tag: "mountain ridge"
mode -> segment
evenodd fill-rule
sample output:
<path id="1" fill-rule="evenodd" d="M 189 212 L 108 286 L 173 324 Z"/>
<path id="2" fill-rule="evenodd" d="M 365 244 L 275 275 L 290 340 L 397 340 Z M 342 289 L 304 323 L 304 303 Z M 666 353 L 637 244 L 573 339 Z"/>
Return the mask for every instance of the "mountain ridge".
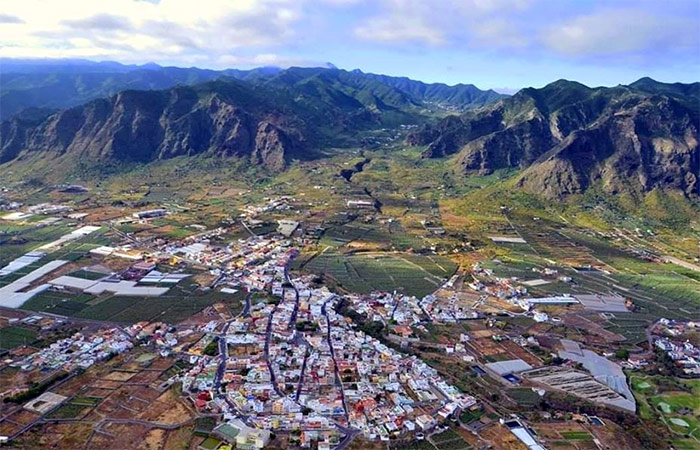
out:
<path id="1" fill-rule="evenodd" d="M 157 90 L 170 88 L 180 84 L 193 85 L 221 78 L 234 78 L 252 82 L 269 83 L 274 79 L 280 81 L 279 75 L 284 73 L 310 76 L 323 73 L 359 87 L 362 80 L 400 91 L 415 103 L 427 101 L 449 106 L 459 110 L 473 106 L 479 106 L 503 97 L 491 90 L 483 91 L 471 85 L 448 86 L 443 84 L 427 84 L 419 81 L 382 75 L 366 74 L 360 71 L 345 71 L 329 64 L 324 67 L 309 68 L 293 67 L 286 69 L 268 66 L 246 70 L 232 69 L 216 70 L 193 67 L 185 68 L 152 64 L 138 65 L 126 65 L 110 61 L 98 62 L 82 60 L 68 60 L 64 63 L 50 60 L 16 60 L 0 58 L 0 74 L 2 78 L 2 88 L 0 92 L 0 121 L 9 118 L 26 108 L 33 107 L 56 109 L 63 109 L 79 105 L 97 98 L 110 96 L 127 89 Z"/>
<path id="2" fill-rule="evenodd" d="M 700 194 L 697 181 L 700 176 L 700 156 L 698 152 L 698 119 L 700 115 L 700 83 L 684 84 L 660 83 L 650 79 L 643 79 L 628 86 L 590 88 L 577 82 L 559 80 L 540 88 L 524 88 L 509 98 L 462 115 L 449 117 L 409 135 L 407 140 L 410 145 L 426 146 L 422 157 L 429 158 L 452 157 L 452 163 L 459 171 L 485 173 L 504 168 L 524 169 L 519 187 L 556 199 L 584 191 L 599 180 L 608 192 L 614 194 L 626 190 L 645 193 L 656 187 L 669 187 L 693 196 Z"/>

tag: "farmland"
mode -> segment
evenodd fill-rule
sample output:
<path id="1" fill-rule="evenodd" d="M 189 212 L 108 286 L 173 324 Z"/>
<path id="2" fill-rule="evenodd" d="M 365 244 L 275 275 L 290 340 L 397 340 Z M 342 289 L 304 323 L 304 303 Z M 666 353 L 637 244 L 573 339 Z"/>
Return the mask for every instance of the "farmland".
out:
<path id="1" fill-rule="evenodd" d="M 24 345 L 29 345 L 37 338 L 37 333 L 30 329 L 18 326 L 8 326 L 0 329 L 0 352 Z"/>
<path id="2" fill-rule="evenodd" d="M 96 397 L 78 397 L 65 403 L 50 413 L 47 417 L 53 419 L 74 419 L 83 417 L 97 405 L 101 402 L 102 398 Z"/>
<path id="3" fill-rule="evenodd" d="M 658 418 L 669 430 L 675 437 L 676 448 L 698 448 L 700 444 L 700 380 L 686 380 L 655 376 L 642 377 L 634 375 L 631 379 L 632 390 L 639 404 L 639 413 L 641 417 L 649 419 Z"/>
<path id="4" fill-rule="evenodd" d="M 173 323 L 177 323 L 207 307 L 217 302 L 229 303 L 234 310 L 240 308 L 240 296 L 221 295 L 214 292 L 197 291 L 194 287 L 183 281 L 183 286 L 176 286 L 163 296 L 151 298 L 116 296 L 107 294 L 97 297 L 87 294 L 75 294 L 47 291 L 36 296 L 24 305 L 25 309 L 93 320 L 102 320 L 123 323 L 131 323 L 143 320 L 158 320 Z"/>
<path id="5" fill-rule="evenodd" d="M 367 253 L 345 254 L 326 252 L 317 256 L 313 256 L 308 259 L 298 261 L 296 267 L 304 271 L 323 275 L 332 279 L 341 287 L 351 292 L 364 293 L 374 290 L 392 291 L 396 290 L 408 295 L 420 297 L 432 292 L 454 273 L 456 265 L 447 258 L 434 255 L 427 256 L 396 253 Z"/>
<path id="6" fill-rule="evenodd" d="M 646 344 L 649 325 L 661 317 L 684 319 L 696 317 L 699 273 L 648 255 L 663 239 L 610 225 L 598 212 L 567 205 L 549 205 L 526 193 L 495 200 L 488 185 L 503 182 L 507 172 L 482 176 L 447 173 L 438 162 L 420 159 L 421 148 L 366 151 L 372 161 L 349 181 L 336 174 L 347 166 L 347 155 L 296 164 L 287 172 L 245 182 L 218 179 L 210 185 L 209 174 L 179 171 L 178 190 L 170 195 L 170 182 L 154 172 L 103 182 L 83 224 L 102 225 L 102 230 L 49 252 L 42 260 L 1 279 L 4 285 L 53 259 L 70 261 L 50 278 L 68 276 L 84 280 L 135 281 L 138 287 L 171 288 L 161 296 L 124 296 L 111 293 L 84 294 L 82 288 L 59 285 L 36 294 L 16 316 L 42 314 L 70 325 L 32 339 L 31 333 L 44 323 L 0 329 L 0 348 L 32 342 L 38 348 L 78 333 L 90 336 L 139 321 L 148 321 L 132 348 L 50 388 L 67 399 L 23 436 L 19 447 L 35 445 L 38 431 L 48 439 L 61 439 L 76 448 L 143 443 L 151 448 L 193 448 L 213 432 L 222 404 L 198 406 L 194 392 L 177 383 L 162 389 L 173 376 L 221 366 L 217 342 L 211 335 L 255 333 L 259 340 L 271 326 L 267 352 L 244 345 L 228 345 L 230 360 L 266 353 L 271 365 L 289 386 L 297 363 L 289 365 L 275 331 L 286 329 L 307 340 L 315 331 L 306 326 L 318 313 L 319 299 L 340 298 L 348 308 L 325 307 L 338 348 L 345 342 L 341 328 L 353 321 L 358 332 L 381 331 L 371 336 L 389 348 L 421 358 L 449 383 L 476 399 L 475 406 L 459 411 L 461 425 L 417 436 L 402 429 L 390 438 L 389 448 L 443 450 L 492 447 L 507 449 L 522 448 L 520 442 L 498 420 L 516 413 L 547 449 L 590 450 L 600 441 L 603 448 L 642 449 L 637 431 L 621 428 L 615 417 L 598 412 L 598 424 L 573 414 L 582 410 L 551 405 L 544 387 L 516 374 L 514 381 L 492 374 L 486 363 L 519 360 L 536 367 L 571 363 L 555 360 L 562 338 L 569 338 L 627 368 L 631 365 L 615 352 L 621 349 L 649 364 L 628 372 L 639 405 L 638 418 L 663 426 L 659 438 L 679 449 L 694 448 L 698 392 L 639 373 L 656 373 L 658 362 Z M 51 225 L 36 225 L 44 216 L 20 223 L 0 223 L 0 259 L 4 261 L 56 239 L 82 225 L 63 218 Z M 630 300 L 629 310 L 608 314 L 576 304 L 565 306 L 538 304 L 527 312 L 516 300 L 549 296 L 613 293 Z M 46 372 L 38 365 L 31 378 L 18 368 L 5 368 L 3 377 L 25 383 L 41 383 Z M 309 358 L 300 393 L 310 399 L 306 383 L 318 374 L 321 360 L 298 354 L 299 361 Z M 293 235 L 284 238 L 273 232 L 283 218 L 300 223 Z M 197 381 L 214 393 L 218 371 L 207 369 Z M 133 212 L 163 207 L 165 216 L 136 221 Z M 386 448 L 387 444 L 358 437 L 347 448 Z M 13 416 L 2 431 L 14 432 L 31 418 Z M 155 282 L 158 273 L 188 275 L 177 283 Z M 223 376 L 232 377 L 224 392 L 235 391 L 239 373 L 226 367 Z M 387 384 L 380 377 L 377 390 L 366 394 L 381 403 Z M 373 207 L 353 208 L 347 202 L 356 198 L 376 202 Z M 18 361 L 37 349 L 15 349 L 7 354 Z M 285 433 L 278 433 L 272 448 L 286 448 Z M 103 245 L 119 250 L 109 254 L 88 251 Z M 117 422 L 129 418 L 152 422 L 150 426 Z M 241 301 L 249 292 L 250 307 L 240 317 Z M 525 242 L 495 242 L 490 237 L 522 238 Z M 180 423 L 178 430 L 165 430 L 154 423 Z M 292 286 L 300 294 L 298 309 L 292 305 Z M 288 311 L 296 311 L 298 328 L 291 323 Z M 435 414 L 435 409 L 419 405 L 420 413 Z M 692 254 L 669 252 L 691 262 Z M 350 352 L 338 352 L 338 358 L 354 358 Z M 368 327 L 359 320 L 372 317 Z"/>

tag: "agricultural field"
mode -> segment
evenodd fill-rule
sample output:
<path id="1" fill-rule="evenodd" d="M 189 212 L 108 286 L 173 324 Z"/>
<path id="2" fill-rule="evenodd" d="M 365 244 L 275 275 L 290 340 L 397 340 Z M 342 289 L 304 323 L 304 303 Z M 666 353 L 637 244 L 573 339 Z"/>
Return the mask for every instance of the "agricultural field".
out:
<path id="1" fill-rule="evenodd" d="M 632 390 L 638 402 L 638 412 L 641 417 L 649 420 L 658 419 L 666 426 L 678 444 L 678 448 L 700 448 L 700 380 L 687 380 L 656 376 L 634 376 L 630 377 Z"/>
<path id="2" fill-rule="evenodd" d="M 83 417 L 101 402 L 103 398 L 95 397 L 77 397 L 65 403 L 47 415 L 48 418 L 55 419 L 74 419 Z"/>
<path id="3" fill-rule="evenodd" d="M 0 353 L 7 350 L 13 349 L 13 348 L 25 345 L 30 345 L 37 339 L 37 333 L 33 330 L 19 326 L 7 326 L 0 329 Z"/>
<path id="4" fill-rule="evenodd" d="M 171 323 L 177 323 L 213 304 L 219 302 L 228 304 L 234 313 L 241 308 L 241 295 L 233 295 L 223 294 L 213 291 L 204 291 L 196 289 L 189 280 L 185 280 L 160 297 L 129 297 L 106 294 L 97 297 L 89 294 L 73 294 L 51 291 L 46 291 L 36 296 L 24 304 L 22 308 L 39 312 L 45 312 L 72 317 L 123 323 L 132 323 L 144 320 L 156 320 Z"/>
<path id="5" fill-rule="evenodd" d="M 468 443 L 464 441 L 460 435 L 452 429 L 449 429 L 440 433 L 430 436 L 430 440 L 438 450 L 468 450 L 471 448 Z"/>
<path id="6" fill-rule="evenodd" d="M 396 253 L 367 253 L 345 254 L 326 252 L 305 260 L 301 260 L 296 263 L 297 268 L 306 272 L 322 275 L 332 279 L 340 287 L 350 292 L 365 293 L 375 290 L 386 291 L 390 292 L 395 290 L 411 296 L 422 297 L 434 291 L 456 271 L 456 264 L 444 257 L 433 255 L 428 256 Z"/>
<path id="7" fill-rule="evenodd" d="M 539 405 L 541 399 L 539 395 L 530 388 L 512 388 L 506 390 L 505 393 L 510 397 L 514 399 L 520 406 L 527 407 L 534 407 Z"/>
<path id="8" fill-rule="evenodd" d="M 89 306 L 89 304 L 95 297 L 89 294 L 73 294 L 69 293 L 52 291 L 48 290 L 41 293 L 24 303 L 23 309 L 39 312 L 44 312 L 66 316 L 75 316 L 81 311 Z"/>

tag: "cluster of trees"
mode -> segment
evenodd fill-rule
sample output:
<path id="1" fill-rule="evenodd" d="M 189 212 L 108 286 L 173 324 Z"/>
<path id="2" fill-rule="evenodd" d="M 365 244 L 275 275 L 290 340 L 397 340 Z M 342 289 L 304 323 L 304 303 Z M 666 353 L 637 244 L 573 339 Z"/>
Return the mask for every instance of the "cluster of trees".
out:
<path id="1" fill-rule="evenodd" d="M 218 353 L 218 343 L 217 339 L 213 339 L 205 348 L 204 347 L 203 354 L 210 356 L 216 356 Z"/>

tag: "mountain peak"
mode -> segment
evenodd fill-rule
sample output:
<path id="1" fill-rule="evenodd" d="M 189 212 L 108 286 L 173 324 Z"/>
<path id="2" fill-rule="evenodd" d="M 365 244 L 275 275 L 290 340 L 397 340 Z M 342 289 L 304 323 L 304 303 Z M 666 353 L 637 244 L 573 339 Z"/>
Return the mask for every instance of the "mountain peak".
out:
<path id="1" fill-rule="evenodd" d="M 457 153 L 453 160 L 463 172 L 489 172 L 505 168 L 524 169 L 519 186 L 551 198 L 558 198 L 581 193 L 592 186 L 601 184 L 609 192 L 646 192 L 657 188 L 678 190 L 688 196 L 700 196 L 700 167 L 697 159 L 698 117 L 698 84 L 668 84 L 651 81 L 641 82 L 630 96 L 630 89 L 592 88 L 567 80 L 558 80 L 539 89 L 527 88 L 487 109 L 467 113 L 458 119 L 446 118 L 434 125 L 429 125 L 409 136 L 410 143 L 426 146 L 424 157 L 439 157 Z"/>

